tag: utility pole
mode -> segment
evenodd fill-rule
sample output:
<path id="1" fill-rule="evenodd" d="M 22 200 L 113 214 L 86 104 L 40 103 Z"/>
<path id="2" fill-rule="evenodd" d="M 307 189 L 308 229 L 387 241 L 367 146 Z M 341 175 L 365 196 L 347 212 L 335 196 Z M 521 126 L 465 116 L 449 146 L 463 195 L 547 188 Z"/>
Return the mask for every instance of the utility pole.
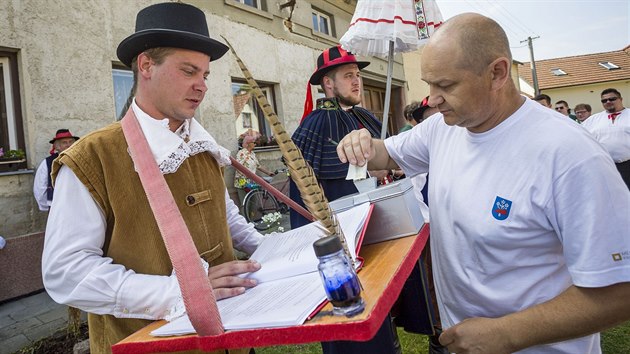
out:
<path id="1" fill-rule="evenodd" d="M 527 41 L 530 53 L 530 58 L 532 75 L 533 85 L 534 83 L 535 96 L 539 94 L 540 94 L 538 83 L 537 75 L 536 71 L 536 67 L 533 50 L 532 40 L 535 39 L 539 38 L 539 36 L 532 38 L 531 36 L 526 39 L 526 40 L 520 41 L 520 43 Z"/>

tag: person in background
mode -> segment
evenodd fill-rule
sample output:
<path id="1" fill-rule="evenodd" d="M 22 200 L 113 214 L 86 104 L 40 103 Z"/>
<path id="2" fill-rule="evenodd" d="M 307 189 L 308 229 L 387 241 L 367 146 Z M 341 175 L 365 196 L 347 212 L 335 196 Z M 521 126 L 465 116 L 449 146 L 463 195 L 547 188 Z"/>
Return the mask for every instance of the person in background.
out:
<path id="1" fill-rule="evenodd" d="M 555 110 L 560 113 L 568 117 L 577 122 L 577 118 L 572 114 L 571 115 L 571 110 L 567 102 L 563 100 L 561 100 L 555 103 Z"/>
<path id="2" fill-rule="evenodd" d="M 430 104 L 441 110 L 410 131 L 384 140 L 374 139 L 364 130 L 353 131 L 339 142 L 337 151 L 342 161 L 370 168 L 402 168 L 409 177 L 431 170 L 429 189 L 431 228 L 430 242 L 440 315 L 444 329 L 439 341 L 453 353 L 601 353 L 599 331 L 630 320 L 630 257 L 623 256 L 630 251 L 630 195 L 607 152 L 584 129 L 521 95 L 511 77 L 512 58 L 507 34 L 494 20 L 475 13 L 466 13 L 450 18 L 433 35 L 423 49 L 421 63 L 422 80 L 429 84 Z M 619 100 L 617 93 L 606 93 L 605 99 Z"/>
<path id="3" fill-rule="evenodd" d="M 590 117 L 592 110 L 591 106 L 588 104 L 580 103 L 575 106 L 574 110 L 578 123 L 582 124 L 588 117 Z"/>
<path id="4" fill-rule="evenodd" d="M 310 86 L 307 91 L 306 108 L 301 122 L 292 135 L 292 139 L 301 151 L 305 161 L 309 163 L 328 200 L 332 201 L 344 196 L 358 192 L 352 180 L 346 180 L 348 167 L 340 162 L 336 154 L 336 144 L 342 137 L 353 129 L 364 127 L 374 136 L 380 136 L 381 122 L 369 111 L 359 106 L 362 100 L 362 91 L 361 70 L 367 66 L 369 62 L 357 61 L 355 56 L 338 45 L 325 50 L 317 59 L 317 68 L 308 81 L 310 85 L 320 85 L 326 97 L 317 100 L 315 110 L 311 111 Z M 291 209 L 291 227 L 296 228 L 311 222 Z M 290 181 L 290 198 L 304 207 L 300 193 L 295 183 Z M 388 171 L 370 171 L 371 176 L 385 179 Z"/>
<path id="5" fill-rule="evenodd" d="M 79 137 L 74 135 L 67 129 L 58 129 L 54 138 L 48 142 L 52 145 L 49 156 L 40 163 L 35 175 L 33 189 L 33 193 L 38 205 L 40 211 L 48 211 L 52 202 L 54 190 L 50 175 L 52 163 L 57 156 L 71 146 Z"/>
<path id="6" fill-rule="evenodd" d="M 42 260 L 43 283 L 48 293 L 56 302 L 73 306 L 87 312 L 91 354 L 111 353 L 111 346 L 155 320 L 178 318 L 186 312 L 180 287 L 159 228 L 133 161 L 121 122 L 116 122 L 83 137 L 72 148 L 62 152 L 53 164 L 52 173 L 56 191 L 48 221 Z M 209 37 L 205 13 L 192 5 L 172 2 L 151 5 L 139 11 L 136 20 L 136 32 L 122 41 L 117 48 L 118 59 L 133 70 L 135 91 L 131 106 L 123 120 L 136 120 L 150 152 L 145 158 L 153 158 L 169 189 L 199 254 L 199 258 L 190 260 L 204 266 L 216 300 L 235 296 L 256 285 L 254 280 L 242 278 L 238 275 L 261 269 L 256 261 L 236 261 L 232 247 L 251 254 L 263 238 L 252 225 L 248 225 L 228 195 L 223 176 L 223 168 L 230 164 L 229 154 L 193 116 L 206 94 L 210 62 L 220 58 L 229 50 L 227 46 Z M 229 353 L 243 353 L 247 350 L 229 350 Z M 212 353 L 227 353 L 223 350 Z"/>
<path id="7" fill-rule="evenodd" d="M 540 94 L 533 98 L 533 100 L 544 106 L 548 108 L 552 108 L 551 103 L 551 97 L 545 94 Z"/>
<path id="8" fill-rule="evenodd" d="M 256 141 L 257 137 L 255 133 L 251 134 L 247 134 L 243 137 L 242 144 L 242 148 L 236 153 L 236 160 L 243 165 L 253 173 L 260 171 L 268 176 L 272 177 L 276 174 L 268 170 L 261 166 L 254 151 L 254 147 L 256 146 Z M 243 200 L 247 192 L 246 189 L 248 185 L 251 185 L 252 181 L 240 172 L 241 171 L 236 170 L 234 180 L 234 186 L 237 190 L 240 203 L 239 206 L 242 205 Z"/>
<path id="9" fill-rule="evenodd" d="M 419 174 L 411 179 L 414 188 L 414 193 L 416 197 L 420 202 L 425 222 L 429 223 L 428 196 L 428 190 L 427 186 L 428 180 L 428 174 Z M 421 106 L 415 109 L 411 114 L 413 119 L 418 125 L 432 115 L 439 112 L 439 108 L 429 106 L 429 95 L 421 102 Z"/>
<path id="10" fill-rule="evenodd" d="M 416 110 L 417 108 L 421 107 L 423 103 L 419 101 L 414 101 L 407 105 L 406 105 L 403 111 L 404 116 L 406 120 L 406 124 L 401 128 L 400 127 L 399 133 L 412 129 L 417 123 L 417 122 L 412 115 L 412 112 Z"/>
<path id="11" fill-rule="evenodd" d="M 315 110 L 311 111 L 310 86 L 308 88 L 304 116 L 291 138 L 300 150 L 306 162 L 313 168 L 314 174 L 321 186 L 326 198 L 330 201 L 358 192 L 352 180 L 346 180 L 348 166 L 339 160 L 336 153 L 336 144 L 346 134 L 355 129 L 364 128 L 374 137 L 381 135 L 381 122 L 369 111 L 359 106 L 362 100 L 362 89 L 361 70 L 370 64 L 368 62 L 358 61 L 354 55 L 337 45 L 322 51 L 317 60 L 317 68 L 308 80 L 310 85 L 320 85 L 326 97 L 317 100 Z M 389 315 L 373 339 L 365 342 L 342 341 L 322 342 L 323 354 L 347 354 L 380 353 L 387 354 L 400 352 L 400 346 L 395 328 Z M 291 210 L 290 219 L 292 229 L 311 222 L 295 211 Z M 300 205 L 304 205 L 296 184 L 290 181 L 290 198 Z M 370 171 L 371 176 L 382 178 L 387 176 L 387 171 Z"/>
<path id="12" fill-rule="evenodd" d="M 598 142 L 608 151 L 624 181 L 630 190 L 630 110 L 624 107 L 623 103 L 623 99 L 619 91 L 614 88 L 609 88 L 602 91 L 601 96 L 601 102 L 605 111 L 590 116 L 582 125 L 585 129 L 589 131 Z"/>

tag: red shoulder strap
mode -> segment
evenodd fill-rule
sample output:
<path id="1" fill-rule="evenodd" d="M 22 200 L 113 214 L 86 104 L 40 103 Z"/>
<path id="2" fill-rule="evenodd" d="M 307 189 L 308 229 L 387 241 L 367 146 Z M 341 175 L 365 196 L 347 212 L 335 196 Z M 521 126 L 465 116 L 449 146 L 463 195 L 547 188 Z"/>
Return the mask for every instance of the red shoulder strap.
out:
<path id="1" fill-rule="evenodd" d="M 130 153 L 156 220 L 177 277 L 188 316 L 194 328 L 200 336 L 216 335 L 224 332 L 215 297 L 208 277 L 201 263 L 200 257 L 187 227 L 164 177 L 159 169 L 133 110 L 129 108 L 121 123 L 124 135 L 128 145 Z"/>

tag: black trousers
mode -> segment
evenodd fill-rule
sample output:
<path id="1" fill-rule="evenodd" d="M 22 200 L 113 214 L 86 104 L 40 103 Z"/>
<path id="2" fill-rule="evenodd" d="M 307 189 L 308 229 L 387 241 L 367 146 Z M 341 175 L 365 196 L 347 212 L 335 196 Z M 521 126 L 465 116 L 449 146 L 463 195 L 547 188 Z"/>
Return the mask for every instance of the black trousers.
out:
<path id="1" fill-rule="evenodd" d="M 618 170 L 621 175 L 623 180 L 629 189 L 630 189 L 630 160 L 624 162 L 618 163 L 615 164 Z"/>
<path id="2" fill-rule="evenodd" d="M 322 342 L 321 345 L 324 354 L 369 354 L 373 353 L 384 354 L 401 354 L 402 352 L 395 327 L 391 315 L 388 315 L 385 319 L 378 331 L 373 338 L 365 342 L 353 341 L 340 341 Z"/>
<path id="3" fill-rule="evenodd" d="M 397 354 L 402 352 L 395 325 L 403 327 L 407 332 L 434 335 L 435 315 L 431 305 L 431 297 L 427 289 L 427 277 L 426 270 L 421 265 L 423 261 L 422 257 L 414 267 L 402 290 L 398 300 L 398 313 L 395 320 L 388 314 L 378 331 L 373 338 L 365 342 L 353 341 L 334 341 L 321 343 L 324 354 Z"/>

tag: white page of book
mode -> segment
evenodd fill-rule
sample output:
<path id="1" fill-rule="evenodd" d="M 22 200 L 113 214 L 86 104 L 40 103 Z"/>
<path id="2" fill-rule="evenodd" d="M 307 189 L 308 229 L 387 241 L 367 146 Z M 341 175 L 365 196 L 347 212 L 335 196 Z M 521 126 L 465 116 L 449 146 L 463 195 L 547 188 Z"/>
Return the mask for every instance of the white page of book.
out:
<path id="1" fill-rule="evenodd" d="M 265 237 L 257 249 L 250 257 L 263 265 L 259 271 L 245 274 L 242 276 L 256 279 L 259 283 L 283 278 L 293 275 L 317 271 L 318 260 L 314 252 L 312 244 L 319 238 L 325 236 L 325 231 L 320 223 L 312 223 L 286 232 Z M 370 207 L 370 203 L 364 203 L 336 215 L 338 221 L 349 245 L 355 245 L 349 248 L 351 256 L 356 261 L 356 252 L 357 240 L 364 226 Z"/>
<path id="2" fill-rule="evenodd" d="M 284 327 L 303 323 L 311 312 L 315 308 L 327 298 L 318 273 L 308 273 L 302 275 L 261 284 L 248 290 L 248 297 L 243 295 L 222 300 L 217 302 L 221 316 L 224 328 L 228 330 L 273 327 Z M 183 316 L 151 332 L 152 336 L 171 336 L 196 333 L 187 315 Z"/>
<path id="3" fill-rule="evenodd" d="M 223 325 L 226 330 L 288 326 L 302 324 L 310 313 L 327 298 L 317 268 L 318 262 L 311 243 L 325 235 L 324 228 L 313 223 L 284 233 L 267 236 L 251 257 L 262 264 L 261 270 L 248 276 L 256 275 L 260 282 L 257 286 L 249 289 L 243 294 L 230 298 L 217 301 Z M 349 244 L 355 245 L 366 221 L 370 207 L 368 202 L 338 214 L 338 220 Z M 196 333 L 187 315 L 185 315 L 151 332 L 152 336 L 169 336 Z M 355 247 L 350 247 L 352 256 L 356 257 Z M 269 270 L 261 273 L 262 269 Z"/>

